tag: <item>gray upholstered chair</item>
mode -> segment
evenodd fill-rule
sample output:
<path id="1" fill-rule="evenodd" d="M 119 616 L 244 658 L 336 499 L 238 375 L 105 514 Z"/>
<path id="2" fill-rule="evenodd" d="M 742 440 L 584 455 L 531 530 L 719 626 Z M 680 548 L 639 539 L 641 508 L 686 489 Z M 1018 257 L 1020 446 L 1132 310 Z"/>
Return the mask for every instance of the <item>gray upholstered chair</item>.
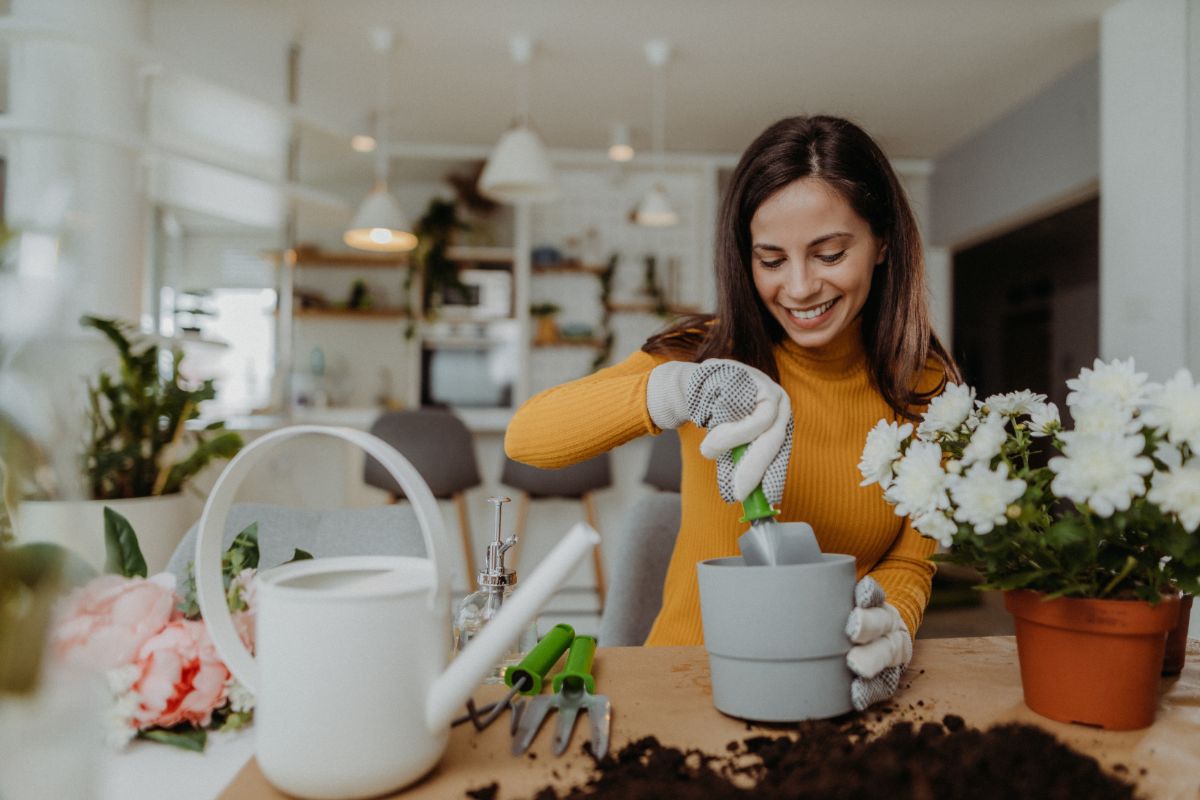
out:
<path id="1" fill-rule="evenodd" d="M 643 482 L 660 490 L 635 502 L 623 518 L 622 533 L 615 553 L 610 602 L 603 608 L 597 641 L 604 646 L 637 646 L 643 644 L 661 607 L 663 584 L 681 521 L 681 497 L 679 493 L 681 466 L 680 441 L 675 431 L 665 431 L 653 440 Z"/>
<path id="2" fill-rule="evenodd" d="M 276 566 L 291 559 L 296 548 L 304 550 L 316 557 L 355 555 L 395 555 L 424 557 L 426 553 L 419 524 L 411 507 L 398 505 L 322 510 L 260 504 L 240 503 L 232 506 L 225 524 L 223 549 L 228 547 L 239 532 L 252 523 L 257 523 L 261 570 Z M 183 586 L 194 558 L 198 521 L 191 528 L 177 546 L 167 564 L 167 571 L 175 574 L 179 589 Z"/>
<path id="3" fill-rule="evenodd" d="M 610 455 L 606 452 L 595 457 L 561 469 L 541 469 L 517 462 L 505 456 L 500 482 L 518 491 L 516 530 L 523 536 L 526 532 L 531 498 L 562 498 L 579 499 L 583 505 L 585 521 L 599 531 L 593 496 L 594 492 L 612 485 Z M 597 592 L 601 608 L 605 605 L 607 592 L 601 549 L 598 544 L 593 551 L 593 562 Z M 514 550 L 511 563 L 516 564 L 520 551 Z"/>
<path id="4" fill-rule="evenodd" d="M 474 437 L 461 420 L 449 410 L 432 408 L 389 412 L 379 417 L 369 431 L 394 447 L 407 458 L 429 486 L 435 498 L 450 501 L 455 505 L 462 542 L 468 587 L 473 589 L 476 581 L 473 540 L 465 492 L 481 484 L 475 453 Z M 363 479 L 366 484 L 388 491 L 393 504 L 403 497 L 401 489 L 388 472 L 375 460 L 368 456 L 365 461 Z"/>

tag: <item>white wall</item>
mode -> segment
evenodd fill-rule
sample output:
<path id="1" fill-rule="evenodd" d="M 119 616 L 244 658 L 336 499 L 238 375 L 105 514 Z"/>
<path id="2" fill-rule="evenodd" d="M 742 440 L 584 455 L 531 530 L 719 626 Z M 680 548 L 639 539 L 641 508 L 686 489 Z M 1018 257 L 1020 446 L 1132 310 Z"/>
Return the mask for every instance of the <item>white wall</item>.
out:
<path id="1" fill-rule="evenodd" d="M 1093 191 L 1099 176 L 1100 60 L 1091 58 L 1063 75 L 1041 93 L 997 120 L 992 125 L 937 158 L 932 179 L 932 211 L 931 240 L 936 246 L 954 247 L 1053 209 Z"/>
<path id="2" fill-rule="evenodd" d="M 1200 149 L 1200 102 L 1194 82 L 1200 75 L 1200 8 L 1186 0 L 1124 0 L 1104 14 L 1101 27 L 1102 125 L 1101 170 L 1104 198 L 1101 208 L 1101 354 L 1107 358 L 1135 355 L 1139 369 L 1149 372 L 1152 379 L 1165 379 L 1182 365 L 1200 371 L 1200 326 L 1195 317 L 1200 279 L 1200 243 L 1195 230 L 1200 206 L 1197 202 Z"/>

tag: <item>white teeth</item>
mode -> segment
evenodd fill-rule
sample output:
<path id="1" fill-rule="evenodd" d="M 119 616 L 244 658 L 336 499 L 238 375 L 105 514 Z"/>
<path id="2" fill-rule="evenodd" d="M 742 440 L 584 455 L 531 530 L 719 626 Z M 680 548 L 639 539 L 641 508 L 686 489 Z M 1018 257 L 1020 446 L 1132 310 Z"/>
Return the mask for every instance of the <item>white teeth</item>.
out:
<path id="1" fill-rule="evenodd" d="M 832 306 L 836 299 L 827 302 L 815 308 L 808 311 L 803 311 L 791 309 L 788 310 L 792 317 L 801 320 L 809 320 L 818 317 L 825 312 Z"/>

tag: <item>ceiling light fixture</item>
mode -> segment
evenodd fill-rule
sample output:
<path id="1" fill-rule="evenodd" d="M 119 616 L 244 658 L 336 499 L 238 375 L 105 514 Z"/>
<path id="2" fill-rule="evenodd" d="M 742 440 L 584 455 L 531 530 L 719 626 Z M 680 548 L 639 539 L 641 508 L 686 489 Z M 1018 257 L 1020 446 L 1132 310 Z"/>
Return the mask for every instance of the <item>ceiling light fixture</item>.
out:
<path id="1" fill-rule="evenodd" d="M 385 28 L 371 28 L 371 39 L 380 61 L 378 87 L 379 94 L 375 116 L 376 127 L 375 158 L 375 184 L 363 201 L 343 237 L 344 242 L 352 248 L 380 252 L 402 252 L 414 249 L 418 241 L 405 214 L 387 186 L 389 154 L 387 132 L 390 66 L 390 55 L 394 46 L 394 32 Z"/>
<path id="2" fill-rule="evenodd" d="M 612 127 L 611 143 L 608 149 L 608 156 L 611 160 L 619 162 L 627 162 L 633 159 L 635 152 L 632 144 L 630 126 L 625 123 L 615 123 Z"/>
<path id="3" fill-rule="evenodd" d="M 529 123 L 529 67 L 535 43 L 528 36 L 518 35 L 510 40 L 510 52 L 519 69 L 517 117 L 512 127 L 502 135 L 492 152 L 479 179 L 478 186 L 480 192 L 491 199 L 509 204 L 550 200 L 557 195 L 557 189 L 553 171 L 543 143 Z"/>
<path id="4" fill-rule="evenodd" d="M 654 227 L 669 227 L 678 223 L 679 218 L 671 204 L 663 183 L 665 174 L 664 152 L 665 146 L 665 93 L 664 72 L 671 53 L 670 45 L 666 40 L 654 39 L 646 42 L 644 49 L 647 60 L 654 69 L 653 102 L 653 142 L 655 161 L 655 183 L 642 199 L 634 214 L 634 221 L 640 225 Z"/>

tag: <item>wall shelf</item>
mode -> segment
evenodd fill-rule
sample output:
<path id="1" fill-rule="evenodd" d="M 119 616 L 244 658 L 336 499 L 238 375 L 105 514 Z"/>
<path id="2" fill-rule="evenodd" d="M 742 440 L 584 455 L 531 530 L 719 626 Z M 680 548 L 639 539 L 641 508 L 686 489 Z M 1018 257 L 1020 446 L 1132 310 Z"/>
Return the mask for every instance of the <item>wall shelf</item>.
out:
<path id="1" fill-rule="evenodd" d="M 604 346 L 604 341 L 600 339 L 590 338 L 561 338 L 553 341 L 543 342 L 533 341 L 533 347 L 542 348 L 569 347 L 598 348 Z"/>
<path id="2" fill-rule="evenodd" d="M 368 268 L 387 268 L 391 269 L 409 266 L 408 253 L 390 255 L 377 255 L 356 251 L 327 251 L 316 248 L 303 247 L 294 249 L 295 266 L 355 269 Z M 262 254 L 265 258 L 277 266 L 287 263 L 289 251 L 269 251 Z"/>
<path id="3" fill-rule="evenodd" d="M 296 318 L 314 319 L 321 318 L 331 319 L 336 318 L 344 319 L 401 320 L 411 318 L 411 314 L 403 309 L 387 308 L 347 309 L 343 308 L 309 308 L 305 309 L 295 309 L 292 315 Z"/>
<path id="4" fill-rule="evenodd" d="M 574 262 L 562 262 L 551 264 L 532 264 L 532 272 L 536 274 L 569 273 L 584 274 L 596 276 L 604 275 L 608 267 L 600 265 L 586 264 Z"/>
<path id="5" fill-rule="evenodd" d="M 658 311 L 651 302 L 611 302 L 606 305 L 611 313 L 647 313 L 654 314 Z M 687 306 L 670 306 L 666 309 L 667 315 L 689 315 L 702 313 L 698 308 Z"/>

